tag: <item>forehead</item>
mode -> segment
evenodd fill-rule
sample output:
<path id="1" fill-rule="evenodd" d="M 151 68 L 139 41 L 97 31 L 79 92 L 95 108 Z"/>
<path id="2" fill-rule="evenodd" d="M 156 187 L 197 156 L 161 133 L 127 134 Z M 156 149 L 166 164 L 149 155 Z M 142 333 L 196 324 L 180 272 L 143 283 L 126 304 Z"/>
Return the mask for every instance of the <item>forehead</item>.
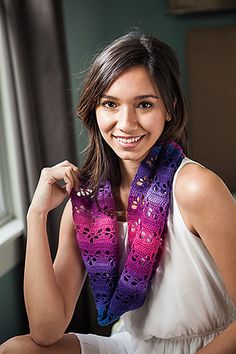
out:
<path id="1" fill-rule="evenodd" d="M 142 90 L 144 94 L 148 92 L 146 91 L 151 91 L 148 93 L 157 93 L 158 91 L 154 80 L 149 72 L 145 67 L 141 66 L 136 66 L 129 68 L 124 71 L 116 78 L 112 82 L 103 93 L 107 94 L 114 95 L 119 93 L 120 94 L 129 92 L 130 93 Z"/>

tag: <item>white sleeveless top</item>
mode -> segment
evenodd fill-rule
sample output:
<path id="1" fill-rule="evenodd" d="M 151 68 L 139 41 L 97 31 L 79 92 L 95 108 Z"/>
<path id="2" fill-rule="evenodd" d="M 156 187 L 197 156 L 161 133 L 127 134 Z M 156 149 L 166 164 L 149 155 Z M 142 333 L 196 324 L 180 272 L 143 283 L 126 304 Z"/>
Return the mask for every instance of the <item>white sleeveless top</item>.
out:
<path id="1" fill-rule="evenodd" d="M 173 189 L 168 220 L 168 232 L 166 236 L 165 246 L 159 266 L 152 282 L 151 288 L 142 307 L 136 310 L 128 312 L 122 316 L 123 328 L 137 339 L 133 353 L 138 354 L 151 353 L 179 354 L 188 353 L 194 353 L 209 342 L 232 322 L 236 319 L 236 309 L 227 295 L 224 285 L 215 265 L 214 261 L 202 241 L 187 229 L 175 198 L 174 191 L 178 171 L 186 164 L 195 162 L 185 157 L 174 176 Z"/>

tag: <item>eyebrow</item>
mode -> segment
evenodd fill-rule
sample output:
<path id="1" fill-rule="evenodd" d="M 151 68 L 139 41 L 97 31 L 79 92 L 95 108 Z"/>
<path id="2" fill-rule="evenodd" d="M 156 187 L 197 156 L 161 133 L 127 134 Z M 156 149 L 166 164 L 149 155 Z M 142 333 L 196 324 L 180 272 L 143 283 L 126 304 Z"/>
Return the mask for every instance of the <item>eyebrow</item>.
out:
<path id="1" fill-rule="evenodd" d="M 152 94 L 143 94 L 145 95 L 136 96 L 135 99 L 136 100 L 148 98 L 153 98 L 157 99 L 161 98 L 157 96 Z M 101 97 L 102 98 L 117 100 L 117 98 L 113 96 L 104 94 L 102 94 Z"/>

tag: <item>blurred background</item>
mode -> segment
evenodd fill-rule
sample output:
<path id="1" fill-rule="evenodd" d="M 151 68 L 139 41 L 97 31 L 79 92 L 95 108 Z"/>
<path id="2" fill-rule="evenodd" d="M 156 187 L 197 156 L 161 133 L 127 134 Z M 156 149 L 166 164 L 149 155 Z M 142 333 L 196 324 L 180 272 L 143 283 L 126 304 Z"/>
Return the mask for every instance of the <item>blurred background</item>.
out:
<path id="1" fill-rule="evenodd" d="M 134 29 L 154 35 L 171 46 L 176 52 L 179 58 L 182 75 L 182 84 L 188 105 L 188 128 L 190 143 L 191 157 L 209 167 L 223 179 L 232 193 L 236 193 L 236 64 L 236 0 L 120 0 L 114 1 L 102 0 L 0 0 L 0 342 L 18 334 L 27 333 L 28 328 L 23 299 L 23 270 L 26 228 L 25 223 L 25 215 L 42 168 L 66 159 L 80 165 L 82 161 L 82 151 L 86 144 L 86 134 L 74 114 L 84 73 L 96 52 L 112 40 Z M 110 334 L 110 327 L 104 328 L 99 327 L 96 322 L 96 313 L 87 282 L 68 330 L 89 333 Z M 52 256 L 55 257 L 59 220 L 63 206 L 49 215 L 48 230 Z"/>

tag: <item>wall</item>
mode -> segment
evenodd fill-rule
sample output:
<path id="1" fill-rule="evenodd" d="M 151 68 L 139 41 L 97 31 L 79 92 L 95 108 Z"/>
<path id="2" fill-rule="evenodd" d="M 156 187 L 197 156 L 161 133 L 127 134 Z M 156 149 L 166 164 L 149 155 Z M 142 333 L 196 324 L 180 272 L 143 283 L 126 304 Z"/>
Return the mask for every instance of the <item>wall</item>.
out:
<path id="1" fill-rule="evenodd" d="M 27 329 L 27 323 L 24 308 L 23 296 L 22 292 L 23 274 L 23 264 L 20 264 L 14 268 L 0 278 L 0 312 L 1 316 L 0 327 L 0 343 L 15 335 L 26 333 Z"/>
<path id="2" fill-rule="evenodd" d="M 157 36 L 168 44 L 177 52 L 181 66 L 183 87 L 187 96 L 188 93 L 188 84 L 186 55 L 187 35 L 189 30 L 202 27 L 216 27 L 236 25 L 236 11 L 214 12 L 183 15 L 171 15 L 168 11 L 168 0 L 146 0 L 145 2 L 138 0 L 103 1 L 89 0 L 85 1 L 79 0 L 63 0 L 65 25 L 67 42 L 69 59 L 72 93 L 75 104 L 78 95 L 77 90 L 81 82 L 82 71 L 86 68 L 91 58 L 99 48 L 111 40 L 137 27 L 145 32 L 151 33 Z M 86 141 L 85 134 L 80 135 L 81 127 L 77 119 L 75 124 L 76 128 L 77 148 L 79 153 L 83 148 Z"/>

